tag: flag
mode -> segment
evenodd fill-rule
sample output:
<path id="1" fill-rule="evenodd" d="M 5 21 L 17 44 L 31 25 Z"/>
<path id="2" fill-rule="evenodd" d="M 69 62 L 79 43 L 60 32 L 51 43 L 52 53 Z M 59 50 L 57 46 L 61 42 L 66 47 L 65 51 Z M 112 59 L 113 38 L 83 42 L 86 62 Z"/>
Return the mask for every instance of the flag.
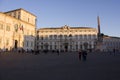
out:
<path id="1" fill-rule="evenodd" d="M 20 25 L 19 29 L 20 28 L 21 31 L 22 29 L 23 33 L 24 33 L 23 25 Z"/>

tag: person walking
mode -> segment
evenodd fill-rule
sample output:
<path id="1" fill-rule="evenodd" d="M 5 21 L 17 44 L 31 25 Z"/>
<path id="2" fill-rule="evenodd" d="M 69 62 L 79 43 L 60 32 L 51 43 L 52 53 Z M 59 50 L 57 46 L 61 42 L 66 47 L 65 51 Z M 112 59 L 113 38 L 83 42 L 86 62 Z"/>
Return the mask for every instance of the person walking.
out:
<path id="1" fill-rule="evenodd" d="M 83 61 L 86 61 L 87 57 L 87 51 L 83 51 L 82 55 L 83 59 Z"/>
<path id="2" fill-rule="evenodd" d="M 79 50 L 78 55 L 79 53 L 79 60 L 81 61 L 82 50 Z"/>

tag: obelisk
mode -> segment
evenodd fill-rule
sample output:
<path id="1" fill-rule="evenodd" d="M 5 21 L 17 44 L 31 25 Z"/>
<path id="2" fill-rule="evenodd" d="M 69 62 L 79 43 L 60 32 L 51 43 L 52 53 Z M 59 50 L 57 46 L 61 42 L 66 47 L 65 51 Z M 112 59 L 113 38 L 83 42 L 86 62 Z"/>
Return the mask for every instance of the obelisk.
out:
<path id="1" fill-rule="evenodd" d="M 98 28 L 98 35 L 97 33 L 98 37 L 97 43 L 96 47 L 98 51 L 99 49 L 101 52 L 102 48 L 102 37 L 100 29 L 100 20 L 99 16 L 97 16 Z"/>
<path id="2" fill-rule="evenodd" d="M 100 25 L 100 20 L 99 16 L 97 16 L 98 28 L 98 41 L 101 41 L 101 36 Z"/>

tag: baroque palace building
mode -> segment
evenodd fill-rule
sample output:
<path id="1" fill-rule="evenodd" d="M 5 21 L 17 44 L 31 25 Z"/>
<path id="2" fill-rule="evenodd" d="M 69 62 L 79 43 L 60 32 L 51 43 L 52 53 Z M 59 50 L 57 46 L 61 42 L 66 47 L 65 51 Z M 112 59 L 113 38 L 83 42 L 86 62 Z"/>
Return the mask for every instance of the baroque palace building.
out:
<path id="1" fill-rule="evenodd" d="M 35 40 L 36 24 L 36 16 L 33 14 L 21 8 L 19 9 L 13 10 L 6 12 L 0 12 L 0 48 L 5 50 L 6 49 L 10 50 L 13 49 L 20 49 L 22 48 L 26 50 L 29 49 L 33 49 L 34 51 L 35 44 Z"/>
<path id="2" fill-rule="evenodd" d="M 0 12 L 0 50 L 11 50 L 15 49 L 16 50 L 23 49 L 27 51 L 28 50 L 37 50 L 35 49 L 42 51 L 46 50 L 53 51 L 72 51 L 85 50 L 85 49 L 90 50 L 96 50 L 98 49 L 102 51 L 108 51 L 119 50 L 120 52 L 120 38 L 118 37 L 105 36 L 101 36 L 100 27 L 100 23 L 99 16 L 97 17 L 98 25 L 98 29 L 89 27 L 73 27 L 65 25 L 61 27 L 43 28 L 41 28 L 36 31 L 36 23 L 37 17 L 33 14 L 21 8 L 19 9 L 17 9 L 6 12 Z M 37 39 L 36 37 L 37 34 Z"/>
<path id="3" fill-rule="evenodd" d="M 53 50 L 66 51 L 77 51 L 81 49 L 83 50 L 85 49 L 89 49 L 91 50 L 95 48 L 96 44 L 97 37 L 98 31 L 97 29 L 89 27 L 72 27 L 65 25 L 65 26 L 54 28 L 40 28 L 37 32 L 38 36 L 37 34 L 37 41 L 38 47 L 37 45 L 38 50 L 44 51 L 45 50 L 51 50 L 49 51 Z"/>

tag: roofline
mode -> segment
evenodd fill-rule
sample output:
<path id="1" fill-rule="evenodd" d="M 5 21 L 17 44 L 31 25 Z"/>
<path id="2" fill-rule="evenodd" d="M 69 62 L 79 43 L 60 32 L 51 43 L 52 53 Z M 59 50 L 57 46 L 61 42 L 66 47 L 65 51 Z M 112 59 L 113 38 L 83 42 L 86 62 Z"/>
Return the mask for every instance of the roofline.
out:
<path id="1" fill-rule="evenodd" d="M 120 39 L 120 37 L 110 36 L 106 35 L 108 36 L 104 36 L 104 38 L 108 37 L 109 38 L 113 38 Z"/>
<path id="2" fill-rule="evenodd" d="M 19 10 L 23 10 L 28 13 L 29 13 L 34 16 L 37 17 L 37 16 L 30 12 L 22 8 L 17 8 L 19 9 L 16 9 L 5 12 L 3 13 L 7 13 Z"/>
<path id="3" fill-rule="evenodd" d="M 28 23 L 25 21 L 15 18 L 6 14 L 0 12 L 0 14 L 1 14 L 10 18 L 20 21 L 27 24 L 31 25 L 36 27 L 36 26 L 30 23 Z"/>
<path id="4" fill-rule="evenodd" d="M 70 27 L 70 29 L 95 29 L 97 28 L 87 27 Z M 40 28 L 37 30 L 46 29 L 62 29 L 64 27 L 53 27 L 47 28 L 48 27 L 44 28 Z"/>

